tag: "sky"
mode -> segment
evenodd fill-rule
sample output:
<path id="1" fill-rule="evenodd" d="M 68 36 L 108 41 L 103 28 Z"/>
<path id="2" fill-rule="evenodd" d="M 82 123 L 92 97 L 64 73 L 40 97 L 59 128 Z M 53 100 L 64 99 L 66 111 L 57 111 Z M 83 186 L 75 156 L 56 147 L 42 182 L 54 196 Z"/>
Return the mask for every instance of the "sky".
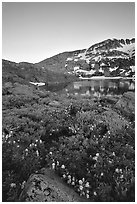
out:
<path id="1" fill-rule="evenodd" d="M 2 58 L 16 62 L 22 62 L 22 61 L 34 63 L 38 62 L 62 52 L 88 48 L 89 47 L 94 44 L 110 38 L 126 39 L 135 37 L 135 2 L 2 2 Z"/>

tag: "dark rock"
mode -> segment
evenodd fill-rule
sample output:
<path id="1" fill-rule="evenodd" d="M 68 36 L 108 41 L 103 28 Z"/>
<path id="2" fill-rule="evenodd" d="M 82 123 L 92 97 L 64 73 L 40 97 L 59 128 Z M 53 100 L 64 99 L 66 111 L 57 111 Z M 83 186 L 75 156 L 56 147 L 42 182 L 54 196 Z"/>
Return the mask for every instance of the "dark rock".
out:
<path id="1" fill-rule="evenodd" d="M 31 175 L 26 184 L 19 198 L 19 201 L 22 202 L 74 202 L 87 201 L 87 199 L 80 198 L 78 194 L 72 189 L 67 186 L 52 170 L 43 168 L 39 174 L 35 174 Z"/>
<path id="2" fill-rule="evenodd" d="M 123 114 L 130 115 L 134 115 L 135 113 L 135 93 L 133 92 L 128 92 L 124 93 L 120 100 L 117 102 L 115 107 L 119 109 Z"/>

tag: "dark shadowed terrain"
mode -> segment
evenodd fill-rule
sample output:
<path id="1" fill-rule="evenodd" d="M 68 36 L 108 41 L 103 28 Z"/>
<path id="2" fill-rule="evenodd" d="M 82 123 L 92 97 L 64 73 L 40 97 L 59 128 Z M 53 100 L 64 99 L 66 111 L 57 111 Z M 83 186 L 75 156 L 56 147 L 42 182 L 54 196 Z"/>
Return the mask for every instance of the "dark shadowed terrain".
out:
<path id="1" fill-rule="evenodd" d="M 35 64 L 24 62 L 18 63 L 2 60 L 2 194 L 4 202 L 49 202 L 70 202 L 135 202 L 135 85 L 134 75 L 135 73 L 135 39 L 127 39 L 123 40 L 109 39 L 85 49 L 72 52 L 65 52 Z M 119 77 L 118 79 L 100 80 L 88 79 L 94 76 Z"/>

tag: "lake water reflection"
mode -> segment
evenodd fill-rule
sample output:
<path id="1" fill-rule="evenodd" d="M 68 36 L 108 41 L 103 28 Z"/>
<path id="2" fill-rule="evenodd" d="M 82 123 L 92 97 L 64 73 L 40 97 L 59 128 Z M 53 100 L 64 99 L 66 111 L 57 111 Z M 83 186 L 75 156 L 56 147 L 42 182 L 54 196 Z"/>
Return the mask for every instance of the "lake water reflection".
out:
<path id="1" fill-rule="evenodd" d="M 107 79 L 103 80 L 86 80 L 74 82 L 64 90 L 70 94 L 79 95 L 79 94 L 85 96 L 83 95 L 88 96 L 92 95 L 96 96 L 115 95 L 120 95 L 124 93 L 124 92 L 131 91 L 135 91 L 135 81 L 131 79 L 130 80 L 124 79 Z"/>

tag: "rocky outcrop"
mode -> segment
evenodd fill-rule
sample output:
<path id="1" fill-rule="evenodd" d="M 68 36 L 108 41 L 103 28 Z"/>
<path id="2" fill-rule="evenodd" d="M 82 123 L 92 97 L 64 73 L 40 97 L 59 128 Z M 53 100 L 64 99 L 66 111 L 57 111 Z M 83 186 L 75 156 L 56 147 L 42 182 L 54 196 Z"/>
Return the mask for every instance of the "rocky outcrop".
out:
<path id="1" fill-rule="evenodd" d="M 135 114 L 135 93 L 133 92 L 127 92 L 123 94 L 123 95 L 116 104 L 117 105 L 115 105 L 117 109 L 119 109 L 122 113 L 127 115 L 130 116 L 134 116 Z"/>
<path id="2" fill-rule="evenodd" d="M 35 174 L 31 175 L 26 184 L 19 198 L 19 201 L 22 202 L 73 202 L 88 201 L 85 199 L 80 198 L 78 194 L 72 189 L 67 186 L 66 185 L 52 170 L 43 168 L 41 172 L 39 174 Z"/>

